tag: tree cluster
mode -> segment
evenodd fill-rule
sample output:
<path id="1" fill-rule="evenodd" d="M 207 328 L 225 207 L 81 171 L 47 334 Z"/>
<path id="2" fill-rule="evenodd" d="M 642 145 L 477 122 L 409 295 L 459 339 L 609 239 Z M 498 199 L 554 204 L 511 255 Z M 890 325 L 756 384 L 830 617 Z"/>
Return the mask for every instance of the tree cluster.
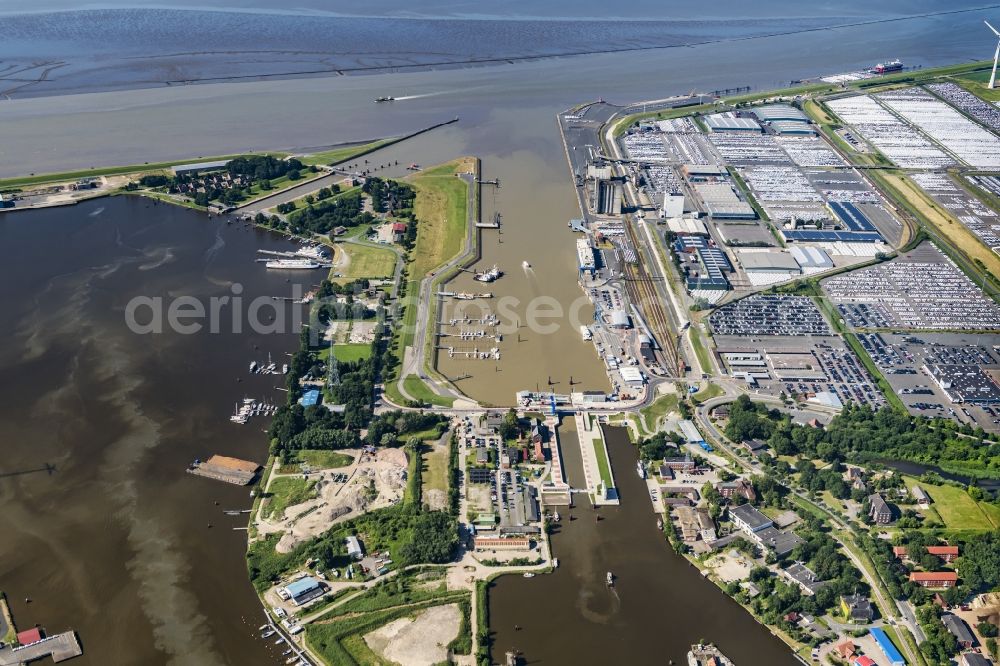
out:
<path id="1" fill-rule="evenodd" d="M 986 438 L 985 433 L 946 419 L 932 419 L 911 416 L 886 407 L 874 412 L 869 406 L 849 403 L 825 428 L 815 428 L 793 423 L 788 416 L 752 401 L 743 394 L 730 406 L 730 417 L 725 429 L 726 436 L 736 442 L 754 438 L 766 440 L 778 455 L 803 455 L 828 461 L 851 459 L 862 461 L 890 458 L 906 460 L 960 470 L 972 474 L 1000 476 L 1000 443 Z"/>

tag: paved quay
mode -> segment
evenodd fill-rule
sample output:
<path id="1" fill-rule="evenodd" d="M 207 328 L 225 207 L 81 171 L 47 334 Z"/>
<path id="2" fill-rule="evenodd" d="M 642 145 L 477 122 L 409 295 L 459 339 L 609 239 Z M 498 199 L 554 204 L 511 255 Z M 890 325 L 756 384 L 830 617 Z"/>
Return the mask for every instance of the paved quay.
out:
<path id="1" fill-rule="evenodd" d="M 58 663 L 79 656 L 83 653 L 75 632 L 70 631 L 48 637 L 23 647 L 0 649 L 0 666 L 20 666 L 50 656 L 52 657 L 53 662 Z"/>

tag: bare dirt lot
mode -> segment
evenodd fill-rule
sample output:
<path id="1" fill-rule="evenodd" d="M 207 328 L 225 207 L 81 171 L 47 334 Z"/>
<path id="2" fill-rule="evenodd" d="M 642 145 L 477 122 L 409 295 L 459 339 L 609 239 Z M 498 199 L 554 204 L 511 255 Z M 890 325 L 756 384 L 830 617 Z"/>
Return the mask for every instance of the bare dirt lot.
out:
<path id="1" fill-rule="evenodd" d="M 355 463 L 347 467 L 310 474 L 308 478 L 317 480 L 316 489 L 317 497 L 289 507 L 280 515 L 261 520 L 258 527 L 261 535 L 284 532 L 275 549 L 280 553 L 288 553 L 298 544 L 317 536 L 334 524 L 371 510 L 388 506 L 401 501 L 405 490 L 408 465 L 406 453 L 400 449 L 381 449 L 373 456 L 359 451 L 347 451 L 357 457 Z M 345 476 L 347 482 L 340 482 Z"/>
<path id="2" fill-rule="evenodd" d="M 447 644 L 458 635 L 461 618 L 459 606 L 455 604 L 449 604 L 428 609 L 411 618 L 402 618 L 385 625 L 365 635 L 364 639 L 371 650 L 380 656 L 401 666 L 432 666 L 446 661 L 448 655 Z"/>

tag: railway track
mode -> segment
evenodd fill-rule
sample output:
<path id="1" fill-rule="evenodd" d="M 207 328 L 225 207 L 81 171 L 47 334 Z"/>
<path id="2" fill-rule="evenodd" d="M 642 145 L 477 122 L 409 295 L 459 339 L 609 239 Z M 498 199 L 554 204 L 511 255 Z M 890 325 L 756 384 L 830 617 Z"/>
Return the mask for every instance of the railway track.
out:
<path id="1" fill-rule="evenodd" d="M 624 282 L 631 302 L 637 305 L 643 314 L 655 337 L 660 344 L 665 361 L 665 368 L 670 375 L 684 376 L 680 369 L 680 357 L 676 343 L 677 335 L 664 310 L 662 300 L 655 287 L 656 278 L 650 275 L 646 267 L 649 257 L 643 255 L 636 264 L 625 264 L 627 278 Z M 632 221 L 627 218 L 625 226 L 629 241 L 638 252 L 643 248 L 636 237 Z"/>

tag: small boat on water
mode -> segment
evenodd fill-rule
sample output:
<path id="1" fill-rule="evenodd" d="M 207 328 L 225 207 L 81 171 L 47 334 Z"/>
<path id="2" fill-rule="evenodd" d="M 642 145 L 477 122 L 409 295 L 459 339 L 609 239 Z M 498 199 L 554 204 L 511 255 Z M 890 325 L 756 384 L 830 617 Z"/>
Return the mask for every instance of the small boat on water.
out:
<path id="1" fill-rule="evenodd" d="M 612 572 L 607 570 L 606 575 L 606 582 L 609 587 L 614 586 L 614 576 Z"/>
<path id="2" fill-rule="evenodd" d="M 555 511 L 553 518 L 554 522 L 560 522 L 561 518 L 561 517 L 558 511 Z"/>
<path id="3" fill-rule="evenodd" d="M 645 479 L 647 478 L 647 475 L 645 467 L 640 459 L 637 463 L 637 472 L 640 478 Z"/>
<path id="4" fill-rule="evenodd" d="M 559 566 L 559 559 L 557 558 L 553 558 L 553 568 L 558 568 Z"/>
<path id="5" fill-rule="evenodd" d="M 269 625 L 265 624 L 266 625 L 261 625 L 258 629 L 258 631 L 263 631 L 267 629 L 268 629 Z"/>
<path id="6" fill-rule="evenodd" d="M 390 102 L 395 101 L 395 98 L 391 96 L 380 96 L 375 99 L 375 102 L 378 103 Z"/>
<path id="7" fill-rule="evenodd" d="M 534 573 L 530 572 L 525 572 L 523 575 L 524 578 L 532 578 L 536 575 Z"/>
<path id="8" fill-rule="evenodd" d="M 480 282 L 489 283 L 498 279 L 504 274 L 495 263 L 492 267 L 485 271 L 481 272 L 475 272 L 474 279 Z"/>
<path id="9" fill-rule="evenodd" d="M 657 521 L 657 528 L 658 530 L 662 530 L 664 524 L 662 518 L 658 518 Z"/>
<path id="10" fill-rule="evenodd" d="M 525 259 L 522 263 L 522 267 L 525 269 L 529 269 L 532 267 L 530 263 L 526 260 Z"/>
<path id="11" fill-rule="evenodd" d="M 275 635 L 276 632 L 273 630 L 268 630 L 261 635 L 261 638 L 264 639 L 270 638 L 271 636 Z"/>

